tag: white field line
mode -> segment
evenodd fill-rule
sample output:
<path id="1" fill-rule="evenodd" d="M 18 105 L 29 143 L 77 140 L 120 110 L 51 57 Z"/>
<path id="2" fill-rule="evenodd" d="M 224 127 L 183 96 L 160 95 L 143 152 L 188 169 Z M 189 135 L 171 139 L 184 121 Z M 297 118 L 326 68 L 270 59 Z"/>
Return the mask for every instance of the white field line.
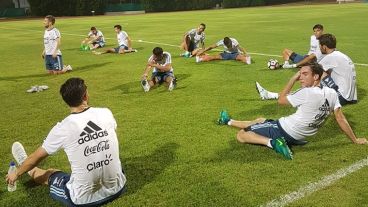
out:
<path id="1" fill-rule="evenodd" d="M 167 43 L 154 42 L 142 40 L 141 39 L 139 40 L 131 40 L 133 41 L 145 43 L 150 44 L 163 45 L 173 47 L 180 47 L 179 45 L 165 44 Z M 260 53 L 252 52 L 248 52 L 249 54 L 262 56 L 275 57 L 283 57 L 279 55 Z M 11 30 L 28 31 L 43 33 L 43 31 L 37 30 L 27 30 L 23 29 L 13 28 L 0 27 L 0 29 Z M 82 35 L 78 34 L 68 33 L 62 32 L 62 34 L 72 36 L 85 37 L 88 35 Z M 355 65 L 364 66 L 368 66 L 368 64 L 362 63 L 354 63 Z M 223 50 L 215 49 L 213 50 L 217 51 L 221 51 Z M 112 38 L 104 37 L 106 38 L 104 39 L 114 39 Z"/>
<path id="2" fill-rule="evenodd" d="M 350 174 L 355 172 L 364 167 L 368 165 L 368 157 L 366 158 L 361 160 L 345 168 L 343 168 L 339 170 L 333 174 L 323 177 L 322 179 L 316 182 L 308 184 L 308 185 L 300 187 L 297 191 L 292 192 L 282 196 L 267 203 L 268 204 L 261 205 L 261 207 L 282 207 L 287 205 L 297 200 L 310 195 L 315 192 L 331 185 L 335 182 L 341 179 Z"/>

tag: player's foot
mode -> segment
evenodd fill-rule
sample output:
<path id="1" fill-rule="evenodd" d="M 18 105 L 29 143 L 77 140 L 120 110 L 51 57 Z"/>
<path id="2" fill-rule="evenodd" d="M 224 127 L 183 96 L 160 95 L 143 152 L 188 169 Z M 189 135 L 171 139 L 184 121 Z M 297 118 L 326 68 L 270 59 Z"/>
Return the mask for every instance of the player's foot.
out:
<path id="1" fill-rule="evenodd" d="M 96 55 L 101 55 L 103 53 L 95 51 L 93 49 L 92 53 Z"/>
<path id="2" fill-rule="evenodd" d="M 137 49 L 133 49 L 132 53 L 133 52 L 138 52 L 138 50 Z"/>
<path id="3" fill-rule="evenodd" d="M 150 90 L 150 86 L 147 80 L 143 80 L 142 79 L 141 84 L 145 92 L 148 92 Z"/>
<path id="4" fill-rule="evenodd" d="M 37 86 L 30 86 L 32 87 L 25 92 L 31 93 L 35 92 L 39 92 L 39 87 Z"/>
<path id="5" fill-rule="evenodd" d="M 282 68 L 286 69 L 295 68 L 297 67 L 296 64 L 290 64 L 287 62 L 285 62 L 282 66 Z"/>
<path id="6" fill-rule="evenodd" d="M 176 86 L 176 78 L 172 78 L 174 79 L 170 82 L 168 89 L 170 91 L 172 91 Z"/>
<path id="7" fill-rule="evenodd" d="M 267 100 L 268 98 L 267 94 L 268 95 L 267 89 L 266 91 L 258 82 L 255 82 L 256 86 L 256 88 L 259 94 L 261 99 L 263 100 Z"/>
<path id="8" fill-rule="evenodd" d="M 248 65 L 252 63 L 251 61 L 251 57 L 250 56 L 246 56 L 246 64 L 248 64 Z"/>
<path id="9" fill-rule="evenodd" d="M 21 165 L 26 159 L 28 157 L 24 148 L 22 144 L 18 142 L 14 142 L 12 146 L 12 154 L 14 158 L 18 164 L 19 165 Z"/>
<path id="10" fill-rule="evenodd" d="M 198 63 L 202 61 L 202 58 L 200 56 L 196 56 L 196 62 Z"/>
<path id="11" fill-rule="evenodd" d="M 42 86 L 38 86 L 39 90 L 42 90 L 40 91 L 45 90 L 49 89 L 50 88 L 46 85 L 40 85 Z"/>
<path id="12" fill-rule="evenodd" d="M 226 110 L 222 110 L 220 113 L 220 116 L 218 120 L 218 124 L 221 125 L 227 125 L 231 118 L 227 112 Z"/>
<path id="13" fill-rule="evenodd" d="M 71 65 L 67 65 L 64 67 L 65 71 L 72 71 L 72 69 Z"/>
<path id="14" fill-rule="evenodd" d="M 281 154 L 287 159 L 291 160 L 293 159 L 293 155 L 290 149 L 286 143 L 285 139 L 282 137 L 278 138 L 273 140 L 271 140 L 271 144 L 273 148 L 277 153 Z"/>

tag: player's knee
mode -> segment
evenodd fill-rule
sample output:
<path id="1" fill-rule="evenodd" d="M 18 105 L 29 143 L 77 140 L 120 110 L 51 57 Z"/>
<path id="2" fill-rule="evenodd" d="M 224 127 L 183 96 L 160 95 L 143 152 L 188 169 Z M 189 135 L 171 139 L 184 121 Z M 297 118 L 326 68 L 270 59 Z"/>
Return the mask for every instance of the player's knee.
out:
<path id="1" fill-rule="evenodd" d="M 237 133 L 237 137 L 236 137 L 238 141 L 238 142 L 242 143 L 246 143 L 246 136 L 247 136 L 245 131 L 243 129 L 241 130 Z"/>

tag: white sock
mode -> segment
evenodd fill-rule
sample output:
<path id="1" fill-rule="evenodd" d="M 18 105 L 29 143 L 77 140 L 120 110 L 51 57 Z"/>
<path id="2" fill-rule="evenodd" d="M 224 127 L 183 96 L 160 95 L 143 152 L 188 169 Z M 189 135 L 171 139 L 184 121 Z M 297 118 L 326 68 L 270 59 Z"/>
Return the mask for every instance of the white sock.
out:
<path id="1" fill-rule="evenodd" d="M 269 139 L 268 144 L 267 142 L 267 147 L 271 148 L 272 150 L 273 148 L 271 144 L 271 140 L 273 139 Z"/>
<path id="2" fill-rule="evenodd" d="M 289 64 L 289 61 L 287 60 L 283 63 L 285 64 Z"/>
<path id="3" fill-rule="evenodd" d="M 269 92 L 268 90 L 268 94 L 267 94 L 269 99 L 278 99 L 279 98 L 279 94 L 274 92 Z"/>
<path id="4" fill-rule="evenodd" d="M 233 120 L 231 118 L 230 121 L 228 121 L 227 125 L 231 126 Z"/>

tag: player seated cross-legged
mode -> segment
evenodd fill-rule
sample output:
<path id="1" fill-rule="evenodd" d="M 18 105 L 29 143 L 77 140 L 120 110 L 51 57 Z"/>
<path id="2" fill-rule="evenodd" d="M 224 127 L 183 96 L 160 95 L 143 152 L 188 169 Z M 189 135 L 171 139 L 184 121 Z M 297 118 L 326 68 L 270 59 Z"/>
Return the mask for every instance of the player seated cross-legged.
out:
<path id="1" fill-rule="evenodd" d="M 118 47 L 114 48 L 109 48 L 103 52 L 97 52 L 93 51 L 93 53 L 98 55 L 102 54 L 111 53 L 123 54 L 128 53 L 137 52 L 137 50 L 132 48 L 131 40 L 127 33 L 124 31 L 122 31 L 122 29 L 121 25 L 115 25 L 114 27 L 114 31 L 115 31 L 117 35 Z"/>
<path id="2" fill-rule="evenodd" d="M 302 145 L 306 144 L 305 138 L 316 134 L 318 130 L 328 116 L 333 112 L 340 128 L 353 143 L 358 144 L 367 144 L 366 138 L 357 138 L 350 126 L 343 113 L 341 107 L 337 93 L 332 89 L 328 87 L 320 87 L 320 82 L 324 71 L 321 65 L 314 63 L 302 67 L 288 82 L 281 92 L 278 101 L 279 105 L 290 105 L 297 109 L 295 113 L 289 116 L 283 117 L 277 120 L 268 120 L 261 118 L 251 121 L 238 121 L 231 118 L 226 111 L 221 111 L 218 123 L 222 125 L 229 125 L 240 129 L 237 135 L 237 140 L 242 143 L 265 145 L 270 148 L 281 154 L 288 159 L 292 159 L 293 157 L 289 147 L 293 145 Z M 293 93 L 289 93 L 297 81 L 300 81 L 301 88 Z"/>
<path id="3" fill-rule="evenodd" d="M 95 49 L 104 47 L 105 43 L 105 40 L 102 32 L 101 31 L 96 29 L 96 27 L 91 27 L 90 31 L 85 39 L 82 41 L 81 46 L 81 50 L 93 50 Z"/>
<path id="4" fill-rule="evenodd" d="M 310 42 L 310 49 L 307 55 L 300 55 L 289 49 L 284 49 L 282 53 L 283 58 L 284 60 L 284 64 L 279 66 L 285 68 L 294 68 L 299 67 L 311 62 L 319 62 L 324 56 L 321 52 L 318 39 L 323 33 L 323 26 L 320 24 L 315 24 L 313 28 L 313 35 L 311 35 Z"/>
<path id="5" fill-rule="evenodd" d="M 225 37 L 225 38 L 212 45 L 205 49 L 198 52 L 196 58 L 196 62 L 206 62 L 216 60 L 235 60 L 240 61 L 246 64 L 251 64 L 251 57 L 246 52 L 244 48 L 240 46 L 240 45 L 236 39 L 234 38 Z M 223 46 L 225 50 L 221 53 L 216 55 L 209 55 L 204 52 L 206 52 L 215 48 L 220 47 L 218 46 Z"/>
<path id="6" fill-rule="evenodd" d="M 200 50 L 205 48 L 204 39 L 205 41 L 205 35 L 204 30 L 206 29 L 206 25 L 203 23 L 201 23 L 198 27 L 197 29 L 193 29 L 189 31 L 184 34 L 183 41 L 180 47 L 184 52 L 184 53 L 180 55 L 184 57 L 189 57 L 196 56 L 197 54 Z"/>
<path id="7" fill-rule="evenodd" d="M 145 92 L 149 91 L 151 87 L 164 83 L 168 84 L 168 90 L 171 91 L 175 88 L 176 84 L 176 79 L 174 75 L 173 70 L 170 53 L 166 52 L 165 53 L 161 47 L 156 47 L 153 49 L 153 53 L 148 60 L 148 62 L 146 68 L 142 77 L 141 84 Z M 147 80 L 149 71 L 150 71 L 153 70 L 150 80 Z"/>

